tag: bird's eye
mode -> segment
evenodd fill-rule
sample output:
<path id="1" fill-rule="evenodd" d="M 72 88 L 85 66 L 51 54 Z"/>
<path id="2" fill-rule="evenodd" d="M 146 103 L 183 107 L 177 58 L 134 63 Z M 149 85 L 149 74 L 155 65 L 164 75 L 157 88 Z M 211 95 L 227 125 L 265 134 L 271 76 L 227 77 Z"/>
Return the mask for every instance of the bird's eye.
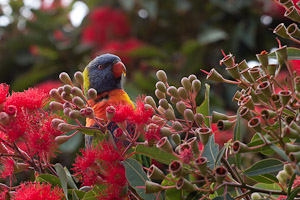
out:
<path id="1" fill-rule="evenodd" d="M 104 68 L 103 65 L 101 65 L 101 64 L 96 67 L 100 70 L 102 70 Z"/>

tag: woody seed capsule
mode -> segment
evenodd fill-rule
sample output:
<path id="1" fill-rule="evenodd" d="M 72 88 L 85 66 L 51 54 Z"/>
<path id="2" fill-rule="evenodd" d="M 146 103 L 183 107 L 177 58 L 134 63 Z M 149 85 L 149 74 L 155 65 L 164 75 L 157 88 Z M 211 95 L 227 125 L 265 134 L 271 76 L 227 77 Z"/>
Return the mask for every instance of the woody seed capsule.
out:
<path id="1" fill-rule="evenodd" d="M 165 83 L 167 82 L 167 77 L 166 73 L 162 70 L 158 70 L 160 71 L 157 71 L 156 75 L 159 80 Z"/>
<path id="2" fill-rule="evenodd" d="M 62 72 L 59 76 L 59 79 L 64 83 L 68 85 L 72 85 L 72 82 L 69 76 L 66 72 Z"/>
<path id="3" fill-rule="evenodd" d="M 83 73 L 79 71 L 78 71 L 74 74 L 74 78 L 78 81 L 78 83 L 82 85 L 84 80 L 83 77 Z"/>
<path id="4" fill-rule="evenodd" d="M 159 81 L 156 83 L 156 87 L 160 92 L 165 93 L 166 93 L 166 88 L 165 84 L 161 81 Z"/>

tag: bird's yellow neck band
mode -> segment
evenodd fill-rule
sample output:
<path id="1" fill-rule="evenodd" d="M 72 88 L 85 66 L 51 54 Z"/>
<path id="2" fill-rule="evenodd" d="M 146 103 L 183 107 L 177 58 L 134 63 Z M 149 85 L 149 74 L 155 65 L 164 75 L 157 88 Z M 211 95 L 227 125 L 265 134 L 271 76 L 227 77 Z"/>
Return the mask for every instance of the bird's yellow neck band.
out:
<path id="1" fill-rule="evenodd" d="M 86 67 L 83 72 L 83 76 L 84 80 L 83 86 L 85 91 L 86 94 L 89 88 L 89 84 L 90 86 L 89 79 L 88 70 Z"/>

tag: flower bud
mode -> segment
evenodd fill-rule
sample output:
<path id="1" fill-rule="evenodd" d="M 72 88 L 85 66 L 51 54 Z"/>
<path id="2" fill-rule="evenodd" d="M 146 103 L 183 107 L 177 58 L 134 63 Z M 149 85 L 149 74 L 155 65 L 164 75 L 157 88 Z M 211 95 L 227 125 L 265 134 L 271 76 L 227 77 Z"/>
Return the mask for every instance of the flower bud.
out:
<path id="1" fill-rule="evenodd" d="M 154 100 L 151 96 L 146 96 L 145 99 L 145 103 L 150 105 L 154 108 L 156 108 L 156 104 Z"/>
<path id="2" fill-rule="evenodd" d="M 172 96 L 170 98 L 170 102 L 173 104 L 175 104 L 180 101 L 180 99 Z"/>
<path id="3" fill-rule="evenodd" d="M 93 100 L 97 98 L 97 92 L 94 88 L 90 88 L 88 91 L 88 94 L 87 95 L 89 99 L 93 99 Z"/>
<path id="4" fill-rule="evenodd" d="M 85 108 L 84 108 L 80 110 L 81 113 L 84 117 L 92 119 L 94 118 L 94 112 L 93 108 L 89 107 Z"/>
<path id="5" fill-rule="evenodd" d="M 296 152 L 291 152 L 289 155 L 290 160 L 295 163 L 299 163 L 300 161 L 300 151 Z"/>
<path id="6" fill-rule="evenodd" d="M 159 101 L 159 105 L 165 109 L 168 109 L 169 108 L 169 104 L 167 100 L 165 99 L 160 99 Z"/>
<path id="7" fill-rule="evenodd" d="M 81 89 L 77 87 L 72 87 L 71 92 L 72 95 L 74 96 L 78 96 L 83 98 L 84 96 Z"/>
<path id="8" fill-rule="evenodd" d="M 179 94 L 177 88 L 173 86 L 170 86 L 167 90 L 167 91 L 170 95 L 174 97 L 179 98 Z"/>
<path id="9" fill-rule="evenodd" d="M 156 75 L 159 80 L 165 83 L 167 82 L 167 77 L 166 73 L 162 70 L 158 70 L 160 71 L 157 71 Z"/>
<path id="10" fill-rule="evenodd" d="M 160 184 L 150 181 L 147 180 L 145 183 L 145 193 L 147 194 L 152 193 L 156 193 L 161 191 L 162 189 L 163 191 L 163 186 L 160 185 Z"/>
<path id="11" fill-rule="evenodd" d="M 222 166 L 220 166 L 216 168 L 215 171 L 215 177 L 218 184 L 221 184 L 227 175 L 228 174 L 228 170 Z"/>
<path id="12" fill-rule="evenodd" d="M 63 88 L 64 92 L 68 94 L 72 94 L 71 93 L 72 86 L 68 85 L 64 85 Z"/>
<path id="13" fill-rule="evenodd" d="M 65 89 L 61 86 L 62 87 L 57 88 L 57 90 L 59 94 L 60 96 L 61 94 L 64 90 Z"/>
<path id="14" fill-rule="evenodd" d="M 279 171 L 279 172 L 276 177 L 281 185 L 286 185 L 286 183 L 289 177 L 287 173 L 283 170 Z"/>
<path id="15" fill-rule="evenodd" d="M 72 95 L 70 94 L 65 93 L 67 92 L 62 92 L 62 94 L 61 95 L 64 100 L 69 101 L 71 102 L 72 100 Z"/>
<path id="16" fill-rule="evenodd" d="M 60 123 L 58 126 L 58 130 L 62 132 L 68 132 L 74 129 L 72 127 L 70 124 L 64 123 Z"/>
<path id="17" fill-rule="evenodd" d="M 73 104 L 69 102 L 65 102 L 63 105 L 63 109 L 68 108 L 74 109 L 72 108 L 74 107 L 75 108 Z"/>
<path id="18" fill-rule="evenodd" d="M 191 122 L 192 124 L 194 121 L 194 114 L 192 110 L 190 109 L 185 109 L 184 113 L 184 117 L 186 120 Z"/>
<path id="19" fill-rule="evenodd" d="M 153 179 L 159 180 L 163 180 L 165 177 L 164 173 L 157 167 L 156 166 L 152 164 L 147 172 L 147 174 L 148 178 Z"/>
<path id="20" fill-rule="evenodd" d="M 172 139 L 176 145 L 182 144 L 181 143 L 181 139 L 179 134 L 172 134 L 171 138 L 172 136 Z"/>
<path id="21" fill-rule="evenodd" d="M 165 99 L 166 98 L 166 94 L 164 93 L 163 93 L 157 89 L 156 88 L 155 93 L 156 97 L 159 99 Z"/>
<path id="22" fill-rule="evenodd" d="M 165 93 L 166 93 L 167 90 L 165 85 L 162 81 L 158 81 L 156 84 L 156 87 L 160 92 Z"/>
<path id="23" fill-rule="evenodd" d="M 169 128 L 165 127 L 161 127 L 163 128 L 160 128 L 160 133 L 162 136 L 166 136 L 167 137 L 171 135 L 172 135 L 172 133 Z"/>
<path id="24" fill-rule="evenodd" d="M 173 153 L 173 150 L 171 145 L 167 137 L 164 137 L 160 139 L 156 145 L 156 147 L 163 150 L 168 153 Z"/>
<path id="25" fill-rule="evenodd" d="M 55 101 L 51 101 L 53 102 L 50 102 L 49 107 L 51 110 L 62 110 L 63 108 L 63 104 Z"/>
<path id="26" fill-rule="evenodd" d="M 165 116 L 167 120 L 175 120 L 176 119 L 175 116 L 174 111 L 173 111 L 169 108 L 165 110 L 164 113 L 164 118 Z"/>
<path id="27" fill-rule="evenodd" d="M 191 75 L 190 74 L 188 78 L 191 83 L 195 80 L 197 79 L 196 75 L 192 74 Z"/>
<path id="28" fill-rule="evenodd" d="M 163 107 L 159 106 L 158 109 L 159 112 L 164 113 L 165 111 L 165 109 Z"/>
<path id="29" fill-rule="evenodd" d="M 176 131 L 182 131 L 183 129 L 182 124 L 180 122 L 176 121 L 172 124 L 173 129 Z"/>
<path id="30" fill-rule="evenodd" d="M 6 113 L 11 116 L 15 116 L 17 113 L 17 107 L 13 105 L 8 105 L 6 109 L 5 110 Z"/>
<path id="31" fill-rule="evenodd" d="M 68 85 L 72 85 L 72 82 L 69 76 L 66 72 L 62 72 L 61 74 L 60 72 L 59 78 L 62 82 Z"/>
<path id="32" fill-rule="evenodd" d="M 300 151 L 300 145 L 293 144 L 287 143 L 285 145 L 285 150 L 286 154 L 288 154 L 292 152 L 295 152 Z"/>
<path id="33" fill-rule="evenodd" d="M 192 85 L 192 89 L 195 94 L 196 94 L 200 91 L 201 87 L 201 83 L 200 80 L 196 79 L 197 80 L 193 80 Z"/>
<path id="34" fill-rule="evenodd" d="M 254 200 L 258 200 L 262 199 L 262 197 L 259 193 L 255 192 L 251 194 L 251 199 Z"/>
<path id="35" fill-rule="evenodd" d="M 49 93 L 51 97 L 57 101 L 62 102 L 60 101 L 64 101 L 60 94 L 59 94 L 57 89 L 52 89 Z"/>
<path id="36" fill-rule="evenodd" d="M 79 107 L 84 107 L 84 102 L 80 97 L 76 96 L 72 98 L 72 100 L 73 104 L 74 104 Z"/>
<path id="37" fill-rule="evenodd" d="M 110 106 L 106 108 L 106 113 L 107 119 L 111 120 L 114 116 L 116 112 L 116 110 L 114 106 Z"/>
<path id="38" fill-rule="evenodd" d="M 189 181 L 186 179 L 182 177 L 181 178 L 180 177 L 176 183 L 176 188 L 177 190 L 181 190 L 181 189 L 186 191 L 188 192 L 192 192 L 197 190 L 197 186 L 193 184 Z"/>
<path id="39" fill-rule="evenodd" d="M 70 108 L 65 108 L 63 111 L 63 112 L 65 116 L 69 116 L 70 111 L 72 111 L 72 109 Z"/>
<path id="40" fill-rule="evenodd" d="M 71 110 L 69 113 L 69 117 L 72 119 L 77 119 L 83 117 L 83 116 L 80 111 L 76 110 Z"/>
<path id="41" fill-rule="evenodd" d="M 184 102 L 182 101 L 180 101 L 176 103 L 176 107 L 177 111 L 181 114 L 183 114 L 186 108 L 186 106 Z"/>
<path id="42" fill-rule="evenodd" d="M 178 93 L 180 97 L 181 98 L 185 100 L 189 97 L 188 96 L 187 92 L 183 87 L 179 87 L 178 89 Z"/>
<path id="43" fill-rule="evenodd" d="M 55 141 L 57 145 L 59 145 L 63 144 L 69 140 L 70 138 L 70 136 L 62 135 L 60 136 L 55 137 Z"/>
<path id="44" fill-rule="evenodd" d="M 65 121 L 61 119 L 55 118 L 53 120 L 52 118 L 51 124 L 53 128 L 58 129 L 58 125 L 61 123 L 65 123 Z"/>
<path id="45" fill-rule="evenodd" d="M 0 115 L 0 124 L 4 126 L 6 126 L 9 122 L 9 115 L 5 112 L 1 112 Z"/>
<path id="46" fill-rule="evenodd" d="M 184 88 L 186 91 L 190 91 L 192 87 L 190 80 L 187 78 L 185 77 L 181 79 L 181 83 Z"/>
<path id="47" fill-rule="evenodd" d="M 284 167 L 284 171 L 290 176 L 292 176 L 294 174 L 294 170 L 291 164 L 285 164 Z"/>
<path id="48" fill-rule="evenodd" d="M 196 113 L 194 116 L 194 118 L 198 126 L 202 126 L 204 121 L 204 116 L 200 113 Z"/>
<path id="49" fill-rule="evenodd" d="M 78 82 L 81 86 L 82 85 L 84 81 L 83 74 L 82 72 L 78 71 L 74 74 L 74 77 Z"/>

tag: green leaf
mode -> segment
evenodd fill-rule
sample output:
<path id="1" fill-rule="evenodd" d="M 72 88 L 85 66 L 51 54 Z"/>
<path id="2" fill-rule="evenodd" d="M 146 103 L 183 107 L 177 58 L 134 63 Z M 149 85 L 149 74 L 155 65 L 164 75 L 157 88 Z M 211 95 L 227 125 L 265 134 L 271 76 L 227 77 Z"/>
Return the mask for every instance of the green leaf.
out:
<path id="1" fill-rule="evenodd" d="M 189 193 L 189 194 L 186 199 L 187 200 L 197 200 L 201 199 L 201 197 L 205 194 L 202 192 L 193 192 Z"/>
<path id="2" fill-rule="evenodd" d="M 278 179 L 274 176 L 270 174 L 262 174 L 260 175 L 248 177 L 260 183 L 268 183 L 266 184 L 278 183 Z"/>
<path id="3" fill-rule="evenodd" d="M 270 190 L 270 194 L 272 191 L 282 191 L 281 187 L 277 184 L 271 184 L 261 183 L 257 183 L 259 184 L 255 184 L 254 187 L 256 188 Z"/>
<path id="4" fill-rule="evenodd" d="M 225 152 L 225 150 L 229 148 L 229 146 L 230 142 L 227 142 L 222 148 L 217 155 L 216 161 L 215 162 L 215 166 L 219 166 L 220 162 L 221 162 L 221 158 L 222 158 Z"/>
<path id="5" fill-rule="evenodd" d="M 177 160 L 179 159 L 175 156 L 162 150 L 158 148 L 153 146 L 154 147 L 150 147 L 143 145 L 137 145 L 135 151 L 137 153 L 145 155 L 162 163 L 165 164 L 169 165 L 173 160 Z"/>
<path id="6" fill-rule="evenodd" d="M 209 138 L 209 140 L 207 144 L 206 144 L 204 149 L 203 152 L 202 156 L 207 158 L 208 162 L 208 166 L 210 169 L 214 169 L 215 168 L 215 164 L 217 160 L 217 156 L 219 152 L 219 145 L 215 143 L 214 134 L 212 134 Z"/>
<path id="7" fill-rule="evenodd" d="M 197 107 L 197 113 L 201 113 L 204 116 L 208 116 L 209 114 L 209 103 L 210 105 L 209 97 L 210 89 L 210 85 L 206 84 L 205 85 L 205 89 L 206 87 L 205 93 L 205 97 L 201 105 Z M 205 124 L 208 128 L 210 125 L 209 118 L 204 118 Z"/>
<path id="8" fill-rule="evenodd" d="M 263 174 L 271 173 L 272 172 L 276 172 L 282 169 L 283 167 L 283 162 L 277 159 L 271 158 L 267 159 L 265 159 L 258 162 L 257 162 L 243 172 L 244 175 L 251 176 L 255 176 Z"/>
<path id="9" fill-rule="evenodd" d="M 300 191 L 300 187 L 298 187 L 294 189 L 288 197 L 287 200 L 294 200 L 296 196 L 297 196 Z"/>
<path id="10" fill-rule="evenodd" d="M 71 174 L 67 168 L 65 166 L 64 169 L 67 176 L 67 182 L 69 186 L 73 189 L 79 190 L 78 189 L 73 179 Z"/>
<path id="11" fill-rule="evenodd" d="M 75 191 L 73 189 L 72 194 L 72 199 L 75 200 L 79 200 L 79 199 Z"/>
<path id="12" fill-rule="evenodd" d="M 133 50 L 129 52 L 129 55 L 135 57 L 146 57 L 148 58 L 159 57 L 161 58 L 166 56 L 162 53 L 161 49 L 157 48 L 154 46 L 147 45 L 149 46 L 144 46 Z"/>
<path id="13" fill-rule="evenodd" d="M 287 49 L 288 53 L 288 59 L 291 60 L 300 60 L 300 49 L 292 47 L 288 47 Z M 269 54 L 269 58 L 277 59 L 276 56 L 275 52 L 271 52 L 273 53 Z"/>
<path id="14" fill-rule="evenodd" d="M 132 188 L 134 188 L 139 196 L 146 200 L 151 200 L 156 199 L 156 196 L 153 194 L 146 194 L 145 192 L 145 188 L 138 188 L 141 187 L 145 187 L 145 183 L 147 180 L 150 181 L 143 169 L 141 164 L 135 160 L 130 158 L 124 160 L 124 164 L 126 176 L 128 182 Z"/>
<path id="15" fill-rule="evenodd" d="M 283 150 L 277 146 L 273 144 L 268 145 L 280 156 L 285 160 L 290 162 L 290 160 Z M 263 138 L 261 134 L 259 133 L 258 133 L 261 139 L 263 140 Z M 267 138 L 265 138 L 266 142 L 271 143 Z"/>
<path id="16" fill-rule="evenodd" d="M 65 195 L 67 200 L 68 200 L 68 196 L 67 181 L 67 176 L 64 169 L 60 163 L 56 163 L 55 166 L 56 171 L 58 175 L 60 181 Z"/>
<path id="17" fill-rule="evenodd" d="M 86 192 L 80 190 L 72 189 L 68 189 L 69 194 L 72 194 L 73 199 L 74 199 L 74 194 L 77 196 L 75 198 L 78 197 L 76 198 L 81 199 L 85 196 Z"/>
<path id="18" fill-rule="evenodd" d="M 228 193 L 224 196 L 219 196 L 214 198 L 213 200 L 222 200 L 226 199 L 227 200 L 234 200 L 234 197 L 233 199 L 229 193 Z"/>
<path id="19" fill-rule="evenodd" d="M 292 188 L 292 186 L 296 177 L 296 174 L 294 173 L 291 178 L 290 177 L 288 188 L 287 193 L 289 196 Z"/>
<path id="20" fill-rule="evenodd" d="M 92 190 L 88 192 L 87 192 L 82 199 L 83 200 L 97 200 L 99 195 L 93 190 Z"/>
<path id="21" fill-rule="evenodd" d="M 240 131 L 241 133 L 240 120 L 240 108 L 237 113 L 237 118 L 234 130 L 234 134 L 233 139 L 235 141 L 241 141 L 241 136 Z M 235 156 L 235 161 L 237 168 L 241 169 L 241 157 L 240 153 L 237 153 Z"/>
<path id="22" fill-rule="evenodd" d="M 40 175 L 36 177 L 36 181 L 39 182 L 43 183 L 41 182 L 47 183 L 47 182 L 54 186 L 56 186 L 61 187 L 61 183 L 59 179 L 60 178 L 58 178 L 55 176 L 51 174 L 40 174 Z"/>
<path id="23" fill-rule="evenodd" d="M 182 190 L 178 190 L 175 188 L 169 188 L 171 189 L 166 189 L 165 192 L 165 200 L 167 200 L 180 199 L 183 194 L 184 191 Z M 180 178 L 176 178 L 172 177 L 171 173 L 169 173 L 166 177 L 170 179 L 164 179 L 161 184 L 163 186 L 172 186 L 176 184 L 176 182 L 172 181 L 171 180 L 171 179 L 175 180 L 175 181 L 179 179 Z"/>
<path id="24" fill-rule="evenodd" d="M 104 135 L 100 130 L 94 129 L 89 129 L 88 127 L 86 128 L 77 128 L 77 130 L 83 133 L 83 134 L 93 136 L 97 134 L 98 135 Z"/>
<path id="25" fill-rule="evenodd" d="M 205 45 L 216 42 L 220 40 L 222 40 L 226 39 L 228 35 L 227 34 L 224 30 L 220 29 L 207 29 L 199 35 L 197 39 L 200 44 Z"/>

